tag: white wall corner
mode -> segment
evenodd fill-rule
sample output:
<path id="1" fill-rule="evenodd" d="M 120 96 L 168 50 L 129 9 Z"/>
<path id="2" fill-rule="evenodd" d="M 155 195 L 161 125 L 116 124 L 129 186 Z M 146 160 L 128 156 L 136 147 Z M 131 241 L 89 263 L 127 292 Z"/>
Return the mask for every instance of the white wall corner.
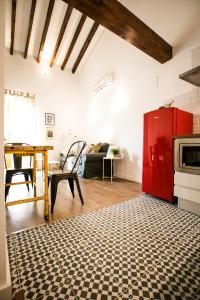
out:
<path id="1" fill-rule="evenodd" d="M 0 108 L 1 106 L 0 115 L 0 171 L 1 169 L 0 176 L 0 300 L 7 300 L 11 299 L 11 284 L 8 255 L 6 240 L 6 228 L 5 211 L 4 188 L 3 189 L 4 183 L 4 172 L 1 171 L 4 169 L 4 124 L 3 126 L 4 115 L 3 111 L 4 105 L 4 69 L 5 47 L 5 0 L 1 0 L 0 3 L 0 74 L 1 72 L 0 81 Z"/>
<path id="2" fill-rule="evenodd" d="M 10 274 L 9 265 L 8 253 L 7 252 L 6 259 L 7 272 L 6 277 L 6 282 L 0 285 L 0 300 L 8 300 L 12 299 L 12 293 L 11 278 Z"/>

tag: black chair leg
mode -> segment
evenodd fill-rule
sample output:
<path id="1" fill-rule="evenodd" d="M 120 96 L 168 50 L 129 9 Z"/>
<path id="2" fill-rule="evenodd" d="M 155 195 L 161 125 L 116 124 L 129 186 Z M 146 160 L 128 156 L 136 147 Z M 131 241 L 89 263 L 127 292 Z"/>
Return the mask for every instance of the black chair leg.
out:
<path id="1" fill-rule="evenodd" d="M 24 175 L 25 181 L 29 181 L 29 174 L 28 173 L 24 173 Z M 27 183 L 26 185 L 29 192 L 29 184 Z"/>
<path id="2" fill-rule="evenodd" d="M 75 180 L 76 182 L 77 188 L 79 195 L 82 205 L 84 204 L 83 198 L 82 195 L 80 186 L 78 177 L 76 176 Z"/>
<path id="3" fill-rule="evenodd" d="M 56 199 L 57 191 L 57 189 L 59 181 L 54 177 L 52 177 L 51 180 L 51 213 L 53 213 L 53 211 Z"/>
<path id="4" fill-rule="evenodd" d="M 51 182 L 51 178 L 48 174 L 48 188 Z"/>
<path id="5" fill-rule="evenodd" d="M 12 175 L 7 172 L 6 171 L 6 176 L 5 180 L 6 184 L 8 184 L 12 182 Z M 7 198 L 9 192 L 10 186 L 5 186 L 5 203 Z"/>
<path id="6" fill-rule="evenodd" d="M 68 181 L 71 192 L 73 196 L 74 199 L 74 182 L 73 178 L 68 178 Z"/>
<path id="7" fill-rule="evenodd" d="M 33 187 L 33 170 L 30 170 L 29 174 L 30 178 L 31 182 L 32 180 L 31 186 L 32 184 L 32 189 Z"/>

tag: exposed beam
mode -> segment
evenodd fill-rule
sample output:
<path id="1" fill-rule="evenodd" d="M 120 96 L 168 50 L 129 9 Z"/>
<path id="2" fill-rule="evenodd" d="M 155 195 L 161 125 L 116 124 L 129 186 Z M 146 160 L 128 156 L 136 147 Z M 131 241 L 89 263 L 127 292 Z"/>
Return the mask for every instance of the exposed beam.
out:
<path id="1" fill-rule="evenodd" d="M 75 45 L 79 35 L 85 22 L 86 18 L 86 16 L 84 15 L 82 15 L 80 20 L 73 37 L 71 43 L 69 47 L 66 55 L 64 59 L 63 63 L 61 67 L 61 68 L 63 71 L 65 67 L 70 56 Z"/>
<path id="2" fill-rule="evenodd" d="M 98 25 L 95 21 L 86 40 L 82 48 L 74 65 L 72 71 L 72 73 L 75 73 L 77 68 L 79 65 L 89 45 L 94 35 L 98 28 L 99 24 Z"/>
<path id="3" fill-rule="evenodd" d="M 53 66 L 55 59 L 59 49 L 61 43 L 67 26 L 71 15 L 72 13 L 73 8 L 69 5 L 68 4 L 67 10 L 64 17 L 60 31 L 57 40 L 52 57 L 51 59 L 50 66 L 51 67 Z"/>
<path id="4" fill-rule="evenodd" d="M 12 0 L 12 6 L 11 21 L 11 37 L 10 50 L 10 54 L 13 55 L 14 47 L 14 40 L 15 30 L 16 14 L 16 10 L 17 0 Z"/>
<path id="5" fill-rule="evenodd" d="M 30 39 L 32 28 L 33 22 L 35 11 L 37 0 L 32 0 L 31 10 L 30 12 L 30 16 L 28 30 L 27 38 L 26 43 L 24 54 L 24 58 L 28 57 L 27 56 L 28 50 Z"/>
<path id="6" fill-rule="evenodd" d="M 163 39 L 149 27 L 144 23 L 124 6 L 116 0 L 86 0 L 82 1 L 78 0 L 62 0 L 71 5 L 95 21 L 119 36 L 141 50 L 155 59 L 161 63 L 164 63 L 172 58 L 172 47 Z"/>
<path id="7" fill-rule="evenodd" d="M 43 51 L 46 38 L 51 17 L 55 1 L 56 0 L 50 0 L 49 3 L 49 4 L 46 17 L 45 23 L 42 36 L 39 49 L 37 60 L 38 64 L 41 60 L 41 56 Z"/>

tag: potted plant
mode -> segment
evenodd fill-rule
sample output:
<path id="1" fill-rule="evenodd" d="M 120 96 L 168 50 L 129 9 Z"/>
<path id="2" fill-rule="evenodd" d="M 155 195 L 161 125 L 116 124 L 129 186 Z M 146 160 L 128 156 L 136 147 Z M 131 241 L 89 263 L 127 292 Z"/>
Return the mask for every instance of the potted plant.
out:
<path id="1" fill-rule="evenodd" d="M 120 152 L 119 148 L 115 147 L 113 147 L 112 149 L 111 147 L 111 152 L 113 156 L 119 156 Z"/>

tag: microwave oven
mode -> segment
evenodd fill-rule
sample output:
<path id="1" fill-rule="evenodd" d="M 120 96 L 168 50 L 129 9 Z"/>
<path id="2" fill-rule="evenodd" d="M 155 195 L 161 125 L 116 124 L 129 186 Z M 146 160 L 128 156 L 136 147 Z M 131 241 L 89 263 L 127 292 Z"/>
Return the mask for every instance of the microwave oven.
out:
<path id="1" fill-rule="evenodd" d="M 174 152 L 175 150 L 174 157 L 174 161 L 175 171 L 178 172 L 195 174 L 200 175 L 200 137 L 195 137 L 193 138 L 179 138 L 175 139 L 175 143 Z"/>

